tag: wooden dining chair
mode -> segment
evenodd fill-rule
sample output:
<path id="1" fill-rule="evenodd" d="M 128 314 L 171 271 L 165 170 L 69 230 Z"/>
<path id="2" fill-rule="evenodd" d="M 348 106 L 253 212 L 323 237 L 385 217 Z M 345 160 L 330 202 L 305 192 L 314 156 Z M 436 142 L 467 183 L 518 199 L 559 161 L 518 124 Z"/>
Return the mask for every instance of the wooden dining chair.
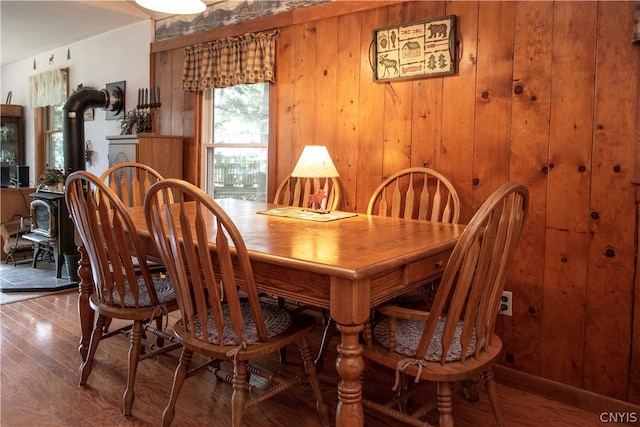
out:
<path id="1" fill-rule="evenodd" d="M 401 170 L 388 177 L 373 192 L 368 203 L 367 214 L 409 219 L 414 219 L 453 223 L 457 223 L 460 216 L 460 202 L 459 197 L 454 187 L 446 177 L 433 169 L 421 167 L 414 167 Z M 426 307 L 431 300 L 439 278 L 435 278 L 414 289 L 395 298 L 391 303 L 413 307 Z M 335 334 L 335 323 L 327 317 L 316 362 L 318 366 L 322 366 L 322 360 L 331 339 Z"/>
<path id="2" fill-rule="evenodd" d="M 150 186 L 156 182 L 163 179 L 162 175 L 151 167 L 141 163 L 131 162 L 120 162 L 107 169 L 100 177 L 120 199 L 126 207 L 131 207 L 142 206 L 144 202 L 144 198 Z M 153 274 L 164 272 L 164 267 L 159 261 L 147 259 L 147 264 Z M 134 263 L 138 263 L 139 259 L 134 259 Z"/>
<path id="3" fill-rule="evenodd" d="M 398 171 L 386 179 L 375 189 L 370 198 L 367 209 L 367 214 L 400 218 L 425 220 L 438 222 L 457 223 L 460 215 L 460 200 L 454 187 L 445 176 L 433 169 L 422 167 L 413 167 Z"/>
<path id="4" fill-rule="evenodd" d="M 383 181 L 373 192 L 368 203 L 367 214 L 399 218 L 425 220 L 437 222 L 458 223 L 460 215 L 460 200 L 455 188 L 444 175 L 433 169 L 422 167 L 413 167 L 398 171 Z M 425 307 L 431 300 L 438 282 L 437 278 L 394 299 L 392 303 L 413 307 Z"/>
<path id="5" fill-rule="evenodd" d="M 71 174 L 66 181 L 66 202 L 77 233 L 82 241 L 90 263 L 94 287 L 90 300 L 90 306 L 98 315 L 90 340 L 89 352 L 81 367 L 80 385 L 85 385 L 92 370 L 95 355 L 108 319 L 118 319 L 133 322 L 132 329 L 127 335 L 130 339 L 126 388 L 123 396 L 125 417 L 130 415 L 135 396 L 134 386 L 138 361 L 179 348 L 174 337 L 163 332 L 163 316 L 178 309 L 174 290 L 169 278 L 153 276 L 145 263 L 135 264 L 133 258 L 144 259 L 145 254 L 136 230 L 125 206 L 120 199 L 100 178 L 86 171 L 78 171 Z M 146 330 L 161 338 L 153 343 L 145 339 Z M 155 320 L 156 328 L 151 328 L 149 323 Z"/>
<path id="6" fill-rule="evenodd" d="M 241 426 L 244 413 L 248 408 L 288 389 L 305 377 L 309 380 L 317 402 L 316 406 L 323 425 L 330 425 L 328 409 L 323 399 L 307 336 L 314 326 L 314 318 L 304 315 L 293 315 L 283 307 L 260 300 L 254 279 L 252 267 L 244 240 L 233 222 L 221 207 L 203 191 L 191 184 L 177 179 L 167 179 L 152 185 L 145 199 L 145 217 L 151 234 L 175 287 L 181 316 L 174 326 L 174 332 L 178 340 L 184 347 L 176 371 L 169 401 L 163 415 L 163 426 L 169 426 L 174 418 L 177 400 L 185 380 L 193 371 L 189 366 L 194 352 L 217 361 L 232 362 L 233 372 L 229 374 L 215 369 L 217 378 L 233 385 L 231 401 L 231 426 Z M 298 344 L 304 365 L 304 373 L 287 379 L 275 374 L 266 372 L 248 363 L 294 343 Z M 170 192 L 176 202 L 172 205 L 162 204 Z M 262 378 L 254 384 L 248 374 Z"/>
<path id="7" fill-rule="evenodd" d="M 317 190 L 316 185 L 318 183 L 318 188 L 322 189 L 325 197 L 320 208 L 332 211 L 338 209 L 341 195 L 341 190 L 339 181 L 336 177 L 326 178 L 305 178 L 288 176 L 281 182 L 276 191 L 273 203 L 288 206 L 308 208 L 310 206 L 311 192 Z"/>
<path id="8" fill-rule="evenodd" d="M 364 335 L 366 344 L 363 353 L 365 360 L 396 370 L 398 380 L 393 388 L 398 394 L 393 401 L 386 404 L 363 398 L 363 405 L 398 420 L 414 426 L 429 426 L 419 419 L 436 407 L 439 412 L 439 426 L 453 427 L 452 402 L 452 389 L 467 380 L 474 382 L 481 373 L 498 427 L 504 423 L 498 404 L 492 367 L 500 355 L 502 344 L 494 329 L 505 281 L 526 217 L 528 205 L 528 190 L 524 185 L 511 182 L 500 187 L 483 204 L 466 227 L 454 248 L 446 267 L 430 312 L 391 305 L 380 306 L 375 309 L 385 317 L 372 330 L 367 325 Z M 406 407 L 426 395 L 420 385 L 437 382 L 437 399 L 417 409 Z"/>
<path id="9" fill-rule="evenodd" d="M 162 175 L 152 168 L 144 164 L 133 162 L 122 162 L 114 165 L 105 171 L 100 177 L 118 196 L 127 207 L 142 206 L 144 202 L 144 198 L 150 186 L 156 182 L 163 179 Z"/>

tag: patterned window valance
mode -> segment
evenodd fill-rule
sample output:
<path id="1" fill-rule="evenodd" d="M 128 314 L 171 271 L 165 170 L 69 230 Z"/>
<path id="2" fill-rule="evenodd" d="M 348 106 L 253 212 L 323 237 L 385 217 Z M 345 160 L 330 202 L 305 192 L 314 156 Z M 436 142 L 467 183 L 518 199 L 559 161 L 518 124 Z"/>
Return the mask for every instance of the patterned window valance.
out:
<path id="1" fill-rule="evenodd" d="M 67 75 L 67 71 L 62 69 L 56 69 L 35 75 L 29 76 L 29 90 L 30 108 L 58 105 L 65 103 L 67 99 L 68 90 Z"/>
<path id="2" fill-rule="evenodd" d="M 247 84 L 274 81 L 275 52 L 275 40 L 279 30 L 268 33 L 252 33 L 199 44 L 185 48 L 185 59 L 183 75 L 183 87 L 185 91 L 201 91 L 208 88 L 222 88 L 242 84 Z"/>

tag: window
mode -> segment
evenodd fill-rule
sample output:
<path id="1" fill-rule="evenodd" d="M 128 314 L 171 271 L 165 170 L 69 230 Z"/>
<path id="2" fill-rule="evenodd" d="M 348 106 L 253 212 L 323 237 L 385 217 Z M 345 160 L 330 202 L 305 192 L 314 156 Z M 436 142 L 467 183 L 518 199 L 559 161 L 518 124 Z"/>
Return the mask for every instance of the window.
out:
<path id="1" fill-rule="evenodd" d="M 258 83 L 206 90 L 204 94 L 203 149 L 203 179 L 205 191 L 214 198 L 231 198 L 249 200 L 266 201 L 269 128 L 269 83 Z"/>
<path id="2" fill-rule="evenodd" d="M 64 169 L 63 124 L 63 105 L 57 105 L 55 106 L 38 107 L 34 109 L 36 140 L 36 182 L 38 182 L 38 177 L 47 169 Z"/>
<path id="3" fill-rule="evenodd" d="M 69 89 L 68 85 L 69 73 L 69 68 L 62 69 L 63 84 L 63 88 L 49 86 L 47 90 L 57 93 L 56 90 L 61 90 L 65 93 L 61 96 L 51 96 L 44 101 L 37 99 L 38 103 L 34 103 L 35 154 L 35 170 L 36 184 L 39 180 L 39 176 L 48 168 L 53 169 L 64 169 L 63 124 L 64 113 L 63 112 L 64 103 L 68 97 Z M 46 105 L 46 101 L 51 101 L 55 99 L 57 100 L 51 104 L 61 102 L 57 105 Z M 39 88 L 43 88 L 41 82 Z"/>
<path id="4" fill-rule="evenodd" d="M 63 105 L 52 106 L 44 107 L 43 111 L 44 115 L 43 119 L 44 127 L 45 141 L 46 164 L 47 168 L 58 169 L 64 170 L 63 131 L 62 133 L 63 123 Z"/>

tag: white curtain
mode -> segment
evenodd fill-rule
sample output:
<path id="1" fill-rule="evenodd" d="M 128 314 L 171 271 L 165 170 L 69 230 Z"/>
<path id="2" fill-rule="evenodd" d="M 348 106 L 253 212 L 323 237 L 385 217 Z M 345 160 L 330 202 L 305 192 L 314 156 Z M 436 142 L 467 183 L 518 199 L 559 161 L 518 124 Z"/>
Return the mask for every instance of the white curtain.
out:
<path id="1" fill-rule="evenodd" d="M 67 74 L 60 69 L 56 69 L 35 75 L 29 76 L 29 88 L 30 108 L 40 107 L 59 105 L 65 103 L 67 99 Z"/>

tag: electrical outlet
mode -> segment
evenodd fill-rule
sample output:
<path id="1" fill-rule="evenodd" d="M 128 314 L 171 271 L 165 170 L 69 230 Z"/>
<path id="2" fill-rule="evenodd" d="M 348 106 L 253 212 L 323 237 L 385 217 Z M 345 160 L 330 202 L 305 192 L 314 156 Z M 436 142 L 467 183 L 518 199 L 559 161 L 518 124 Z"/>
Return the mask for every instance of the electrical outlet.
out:
<path id="1" fill-rule="evenodd" d="M 513 296 L 511 291 L 503 291 L 502 297 L 501 297 L 499 313 L 500 314 L 508 316 L 512 316 L 512 300 Z"/>

